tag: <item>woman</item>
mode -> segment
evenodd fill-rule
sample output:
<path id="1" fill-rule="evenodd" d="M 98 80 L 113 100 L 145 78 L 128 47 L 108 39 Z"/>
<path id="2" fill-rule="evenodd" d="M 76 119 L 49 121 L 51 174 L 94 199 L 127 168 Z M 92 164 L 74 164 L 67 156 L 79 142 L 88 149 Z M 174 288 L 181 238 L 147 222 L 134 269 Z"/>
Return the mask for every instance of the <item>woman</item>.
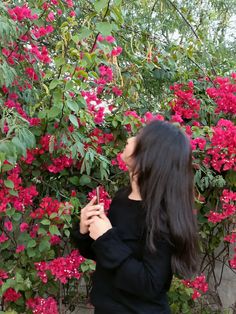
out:
<path id="1" fill-rule="evenodd" d="M 121 157 L 128 167 L 130 176 L 130 188 L 120 190 L 114 197 L 107 218 L 104 214 L 101 204 L 95 205 L 96 198 L 92 199 L 90 203 L 81 210 L 80 225 L 80 230 L 74 230 L 73 237 L 82 255 L 96 261 L 96 270 L 93 276 L 93 286 L 91 294 L 91 301 L 95 308 L 95 314 L 127 314 L 131 313 L 142 314 L 165 314 L 170 313 L 167 296 L 173 273 L 187 279 L 196 271 L 198 246 L 196 221 L 193 211 L 193 181 L 191 148 L 187 136 L 179 129 L 170 123 L 161 121 L 153 121 L 139 132 L 137 136 L 129 139 Z"/>

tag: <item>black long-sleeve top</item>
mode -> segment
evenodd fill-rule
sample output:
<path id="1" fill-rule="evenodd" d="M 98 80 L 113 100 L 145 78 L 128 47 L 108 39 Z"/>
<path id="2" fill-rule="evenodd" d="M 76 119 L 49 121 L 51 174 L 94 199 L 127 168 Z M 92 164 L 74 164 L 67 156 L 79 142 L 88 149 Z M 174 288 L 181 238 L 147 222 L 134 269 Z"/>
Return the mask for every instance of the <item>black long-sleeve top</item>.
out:
<path id="1" fill-rule="evenodd" d="M 163 237 L 156 240 L 157 251 L 154 253 L 150 253 L 145 246 L 144 227 L 145 211 L 141 201 L 132 200 L 128 198 L 129 193 L 127 189 L 118 191 L 111 204 L 108 216 L 113 227 L 96 240 L 91 239 L 88 234 L 84 235 L 79 233 L 79 227 L 74 228 L 72 232 L 72 238 L 76 244 L 82 256 L 96 261 L 96 270 L 92 276 L 93 286 L 92 291 L 90 296 L 92 304 L 95 305 L 95 314 L 169 314 L 170 310 L 167 299 L 167 294 L 172 280 L 171 261 L 172 248 L 168 241 Z"/>

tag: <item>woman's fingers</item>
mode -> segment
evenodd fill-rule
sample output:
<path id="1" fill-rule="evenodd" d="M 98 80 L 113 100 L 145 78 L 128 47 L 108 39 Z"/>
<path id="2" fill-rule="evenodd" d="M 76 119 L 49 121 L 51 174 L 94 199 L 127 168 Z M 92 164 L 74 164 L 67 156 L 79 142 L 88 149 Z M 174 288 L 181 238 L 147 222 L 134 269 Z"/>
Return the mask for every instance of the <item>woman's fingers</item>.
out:
<path id="1" fill-rule="evenodd" d="M 97 216 L 94 216 L 90 218 L 85 221 L 84 224 L 87 226 L 89 226 L 95 221 L 96 217 Z"/>
<path id="2" fill-rule="evenodd" d="M 98 216 L 102 214 L 102 210 L 100 209 L 96 210 L 90 211 L 86 213 L 86 217 L 89 218 L 93 216 Z"/>
<path id="3" fill-rule="evenodd" d="M 95 195 L 91 200 L 86 206 L 87 208 L 87 206 L 94 205 L 97 198 Z"/>
<path id="4" fill-rule="evenodd" d="M 98 205 L 94 205 L 88 206 L 88 205 L 81 210 L 86 213 L 87 213 L 91 211 L 98 210 L 99 210 L 103 207 L 99 204 Z"/>

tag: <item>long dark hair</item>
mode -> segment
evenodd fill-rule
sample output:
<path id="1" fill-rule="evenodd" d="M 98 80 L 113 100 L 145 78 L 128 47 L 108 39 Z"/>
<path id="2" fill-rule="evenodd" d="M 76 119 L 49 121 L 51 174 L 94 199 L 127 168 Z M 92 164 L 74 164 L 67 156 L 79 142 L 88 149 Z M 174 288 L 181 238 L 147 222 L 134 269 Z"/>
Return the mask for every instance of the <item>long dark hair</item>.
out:
<path id="1" fill-rule="evenodd" d="M 156 237 L 166 230 L 169 235 L 169 239 L 173 246 L 172 265 L 173 272 L 184 278 L 189 278 L 197 271 L 198 241 L 198 235 L 196 218 L 193 212 L 194 191 L 193 184 L 192 155 L 190 142 L 186 135 L 177 127 L 170 123 L 156 120 L 151 122 L 141 130 L 137 136 L 136 146 L 133 155 L 134 164 L 133 171 L 133 175 L 137 175 L 137 180 L 146 213 L 146 243 L 149 250 L 156 251 L 155 241 Z"/>

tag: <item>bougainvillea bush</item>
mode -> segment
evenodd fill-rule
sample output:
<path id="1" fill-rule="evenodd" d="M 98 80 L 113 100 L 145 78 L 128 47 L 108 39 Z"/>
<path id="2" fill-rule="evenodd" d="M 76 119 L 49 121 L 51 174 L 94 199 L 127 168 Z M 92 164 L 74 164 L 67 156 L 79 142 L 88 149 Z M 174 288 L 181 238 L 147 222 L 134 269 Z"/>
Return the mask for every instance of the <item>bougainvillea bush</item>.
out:
<path id="1" fill-rule="evenodd" d="M 77 224 L 80 209 L 94 195 L 97 185 L 100 190 L 100 198 L 108 212 L 111 199 L 118 187 L 128 182 L 127 170 L 119 155 L 127 138 L 152 119 L 168 120 L 185 129 L 191 140 L 193 151 L 193 163 L 195 171 L 196 199 L 195 211 L 198 216 L 202 255 L 202 263 L 197 277 L 188 280 L 174 279 L 169 296 L 174 313 L 192 313 L 197 306 L 202 293 L 206 293 L 208 289 L 207 282 L 215 271 L 214 260 L 222 260 L 222 268 L 227 264 L 232 270 L 236 268 L 236 252 L 229 255 L 229 248 L 234 246 L 236 241 L 235 218 L 235 163 L 236 129 L 234 122 L 236 110 L 236 74 L 227 77 L 203 78 L 170 86 L 169 96 L 163 102 L 159 111 L 150 112 L 147 103 L 145 112 L 140 112 L 138 104 L 131 107 L 124 96 L 127 91 L 121 68 L 127 66 L 122 50 L 115 38 L 122 23 L 121 1 L 94 1 L 86 12 L 78 1 L 67 0 L 3 1 L 0 5 L 0 92 L 1 96 L 0 145 L 0 284 L 1 310 L 6 313 L 62 313 L 64 308 L 70 309 L 79 299 L 78 285 L 81 278 L 87 276 L 95 267 L 94 263 L 83 258 L 70 242 L 70 229 L 74 220 Z M 148 61 L 154 69 L 157 65 L 157 59 Z"/>

